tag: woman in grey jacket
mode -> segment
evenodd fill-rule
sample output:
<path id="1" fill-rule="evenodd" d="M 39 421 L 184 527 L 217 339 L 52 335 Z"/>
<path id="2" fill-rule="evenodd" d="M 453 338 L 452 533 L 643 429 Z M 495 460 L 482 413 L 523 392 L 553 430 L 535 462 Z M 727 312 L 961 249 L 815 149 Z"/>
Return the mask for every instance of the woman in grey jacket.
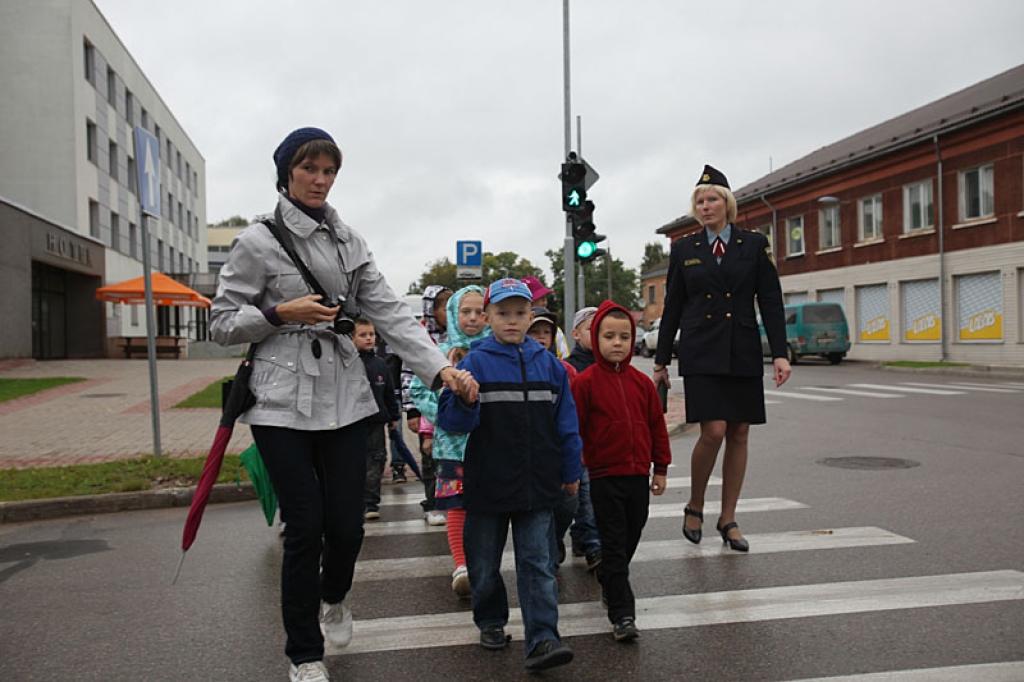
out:
<path id="1" fill-rule="evenodd" d="M 335 319 L 358 313 L 372 321 L 414 372 L 427 384 L 464 389 L 473 382 L 470 374 L 453 369 L 381 275 L 362 236 L 343 223 L 326 199 L 341 164 L 341 154 L 330 135 L 316 128 L 301 128 L 289 134 L 274 153 L 279 194 L 275 218 L 290 234 L 294 249 L 333 301 L 322 301 L 312 291 L 269 227 L 257 221 L 241 232 L 234 242 L 227 262 L 221 270 L 210 321 L 211 337 L 220 344 L 257 343 L 250 387 L 258 401 L 240 420 L 251 425 L 253 436 L 272 479 L 286 524 L 282 576 L 282 607 L 291 680 L 328 680 L 323 662 L 324 638 L 333 646 L 347 646 L 352 634 L 352 614 L 343 601 L 352 584 L 355 561 L 361 548 L 367 431 L 361 420 L 378 410 L 360 359 L 349 335 L 335 332 Z"/>

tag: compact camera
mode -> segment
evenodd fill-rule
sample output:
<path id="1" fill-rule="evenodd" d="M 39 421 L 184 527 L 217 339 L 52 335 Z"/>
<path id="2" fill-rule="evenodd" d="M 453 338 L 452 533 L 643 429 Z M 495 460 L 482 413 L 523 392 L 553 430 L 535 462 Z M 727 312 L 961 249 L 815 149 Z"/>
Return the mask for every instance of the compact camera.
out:
<path id="1" fill-rule="evenodd" d="M 351 335 L 354 331 L 355 326 L 354 322 L 344 309 L 345 299 L 340 297 L 338 300 L 330 300 L 322 301 L 321 305 L 330 308 L 338 306 L 339 310 L 333 323 L 333 329 L 336 334 L 341 335 Z"/>

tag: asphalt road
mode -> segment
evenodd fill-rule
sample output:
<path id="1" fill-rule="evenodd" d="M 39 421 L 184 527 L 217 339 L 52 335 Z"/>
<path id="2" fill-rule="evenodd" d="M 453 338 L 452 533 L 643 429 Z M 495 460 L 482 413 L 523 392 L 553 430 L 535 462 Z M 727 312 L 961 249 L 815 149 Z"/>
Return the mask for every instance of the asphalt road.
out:
<path id="1" fill-rule="evenodd" d="M 769 424 L 753 428 L 750 465 L 738 520 L 753 546 L 749 556 L 728 552 L 714 538 L 715 513 L 707 514 L 704 543 L 693 547 L 678 534 L 693 432 L 674 438 L 670 490 L 655 502 L 632 573 L 642 638 L 632 646 L 613 643 L 599 606 L 599 588 L 578 559 L 562 566 L 561 630 L 577 655 L 571 666 L 544 674 L 551 680 L 791 680 L 908 670 L 887 680 L 1021 680 L 1024 671 L 1024 382 L 888 372 L 852 364 L 805 364 L 779 393 L 769 395 Z M 278 603 L 280 547 L 275 530 L 267 528 L 255 503 L 211 506 L 177 585 L 171 586 L 185 510 L 159 510 L 0 526 L 0 680 L 282 680 L 287 678 Z M 479 649 L 467 606 L 451 594 L 445 535 L 419 523 L 416 483 L 388 487 L 382 520 L 369 526 L 351 602 L 357 621 L 353 645 L 327 659 L 334 680 L 523 679 L 521 634 L 503 653 Z M 904 461 L 905 468 L 839 468 L 821 463 L 825 458 L 885 458 Z M 880 465 L 876 460 L 852 459 L 845 465 Z"/>

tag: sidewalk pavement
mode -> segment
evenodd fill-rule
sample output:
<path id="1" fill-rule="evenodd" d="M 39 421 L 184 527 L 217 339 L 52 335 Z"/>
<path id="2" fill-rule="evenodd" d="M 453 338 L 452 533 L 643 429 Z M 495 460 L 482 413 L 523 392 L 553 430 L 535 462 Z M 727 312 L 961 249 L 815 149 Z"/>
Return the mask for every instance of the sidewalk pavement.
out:
<path id="1" fill-rule="evenodd" d="M 148 362 L 144 360 L 105 360 L 3 361 L 0 365 L 0 378 L 84 377 L 86 381 L 66 385 L 0 404 L 0 469 L 80 464 L 139 457 L 153 452 L 149 396 Z M 217 380 L 234 374 L 239 359 L 158 360 L 161 444 L 163 452 L 172 457 L 206 456 L 219 420 L 220 410 L 209 408 L 174 409 L 175 404 Z M 682 432 L 684 427 L 683 402 L 676 380 L 670 398 L 667 417 L 670 435 Z M 252 443 L 249 427 L 239 424 L 226 450 L 232 453 L 240 452 Z"/>

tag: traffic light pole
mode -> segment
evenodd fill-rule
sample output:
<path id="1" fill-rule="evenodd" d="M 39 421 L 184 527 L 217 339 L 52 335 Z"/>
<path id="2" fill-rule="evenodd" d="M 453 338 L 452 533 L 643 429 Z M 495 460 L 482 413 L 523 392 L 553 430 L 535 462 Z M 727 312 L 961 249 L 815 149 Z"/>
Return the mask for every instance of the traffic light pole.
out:
<path id="1" fill-rule="evenodd" d="M 572 330 L 572 321 L 575 315 L 576 292 L 574 263 L 575 259 L 571 217 L 566 213 L 565 237 L 563 251 L 563 275 L 564 287 L 563 314 L 563 326 L 566 339 L 571 338 Z M 571 109 L 569 35 L 569 0 L 563 0 L 563 71 L 564 93 L 564 158 L 567 158 L 571 150 Z"/>

